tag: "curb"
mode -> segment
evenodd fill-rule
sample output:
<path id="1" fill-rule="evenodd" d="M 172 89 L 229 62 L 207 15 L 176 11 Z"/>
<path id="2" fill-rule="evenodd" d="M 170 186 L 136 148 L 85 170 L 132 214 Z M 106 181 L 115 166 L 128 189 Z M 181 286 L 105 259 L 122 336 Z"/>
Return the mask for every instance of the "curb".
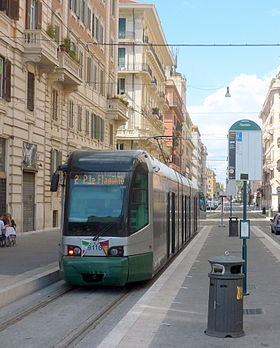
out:
<path id="1" fill-rule="evenodd" d="M 0 307 L 4 306 L 13 302 L 25 296 L 29 295 L 38 290 L 60 280 L 61 280 L 61 275 L 58 267 L 56 266 L 38 274 L 38 273 L 33 276 L 17 281 L 10 285 L 8 285 L 0 290 Z"/>

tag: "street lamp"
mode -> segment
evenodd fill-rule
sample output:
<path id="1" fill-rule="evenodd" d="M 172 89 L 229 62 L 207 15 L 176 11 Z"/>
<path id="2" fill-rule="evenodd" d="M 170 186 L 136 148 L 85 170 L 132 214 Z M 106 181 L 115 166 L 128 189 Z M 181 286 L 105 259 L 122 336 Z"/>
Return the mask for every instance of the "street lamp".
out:
<path id="1" fill-rule="evenodd" d="M 227 91 L 225 95 L 225 97 L 231 97 L 229 90 L 229 87 L 227 87 Z"/>

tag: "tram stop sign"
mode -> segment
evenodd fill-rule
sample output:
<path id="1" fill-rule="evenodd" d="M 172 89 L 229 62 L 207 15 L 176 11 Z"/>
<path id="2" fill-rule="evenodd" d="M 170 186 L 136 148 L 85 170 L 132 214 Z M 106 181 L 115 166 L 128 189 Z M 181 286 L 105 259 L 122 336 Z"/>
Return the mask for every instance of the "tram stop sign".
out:
<path id="1" fill-rule="evenodd" d="M 254 122 L 250 120 L 244 119 L 238 121 L 231 126 L 228 133 L 228 180 L 241 180 L 241 174 L 248 174 L 248 180 L 262 180 L 263 159 L 262 140 L 262 132 L 260 127 Z"/>

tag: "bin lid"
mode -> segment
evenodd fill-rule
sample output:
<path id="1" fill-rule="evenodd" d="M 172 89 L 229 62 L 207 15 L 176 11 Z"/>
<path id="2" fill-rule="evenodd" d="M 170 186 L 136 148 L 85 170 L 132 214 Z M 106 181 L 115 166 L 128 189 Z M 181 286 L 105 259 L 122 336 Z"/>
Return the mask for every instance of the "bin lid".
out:
<path id="1" fill-rule="evenodd" d="M 233 256 L 229 255 L 224 255 L 222 256 L 217 256 L 209 259 L 207 260 L 211 263 L 224 264 L 243 264 L 245 261 L 240 257 Z"/>

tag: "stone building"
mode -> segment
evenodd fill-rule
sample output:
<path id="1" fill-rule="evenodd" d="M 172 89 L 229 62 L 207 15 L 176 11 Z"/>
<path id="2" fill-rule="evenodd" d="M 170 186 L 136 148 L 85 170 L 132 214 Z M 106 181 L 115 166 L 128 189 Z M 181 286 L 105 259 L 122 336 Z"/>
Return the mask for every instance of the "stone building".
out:
<path id="1" fill-rule="evenodd" d="M 50 178 L 59 163 L 64 162 L 69 151 L 76 149 L 112 149 L 116 147 L 116 129 L 127 121 L 126 105 L 117 95 L 117 68 L 116 63 L 117 55 L 118 1 L 76 0 L 29 0 L 25 1 L 9 0 L 0 2 L 0 156 L 0 213 L 10 211 L 17 221 L 18 232 L 59 226 L 60 204 L 59 193 L 51 193 L 49 189 Z"/>
<path id="2" fill-rule="evenodd" d="M 120 0 L 119 9 L 119 18 L 118 75 L 118 94 L 123 96 L 128 103 L 128 120 L 125 125 L 121 126 L 117 132 L 117 141 L 119 149 L 142 149 L 159 159 L 166 162 L 170 156 L 169 150 L 164 141 L 164 114 L 168 109 L 168 103 L 165 96 L 165 90 L 166 72 L 174 66 L 175 62 L 165 38 L 157 12 L 154 5 L 128 0 Z M 162 43 L 157 47 L 156 43 Z"/>
<path id="3" fill-rule="evenodd" d="M 280 195 L 279 197 L 280 189 L 280 121 L 279 117 L 280 109 L 280 76 L 278 75 L 272 81 L 261 111 L 258 117 L 262 120 L 263 134 L 263 179 L 262 186 L 258 200 L 261 208 L 271 214 L 279 211 L 280 203 Z"/>

